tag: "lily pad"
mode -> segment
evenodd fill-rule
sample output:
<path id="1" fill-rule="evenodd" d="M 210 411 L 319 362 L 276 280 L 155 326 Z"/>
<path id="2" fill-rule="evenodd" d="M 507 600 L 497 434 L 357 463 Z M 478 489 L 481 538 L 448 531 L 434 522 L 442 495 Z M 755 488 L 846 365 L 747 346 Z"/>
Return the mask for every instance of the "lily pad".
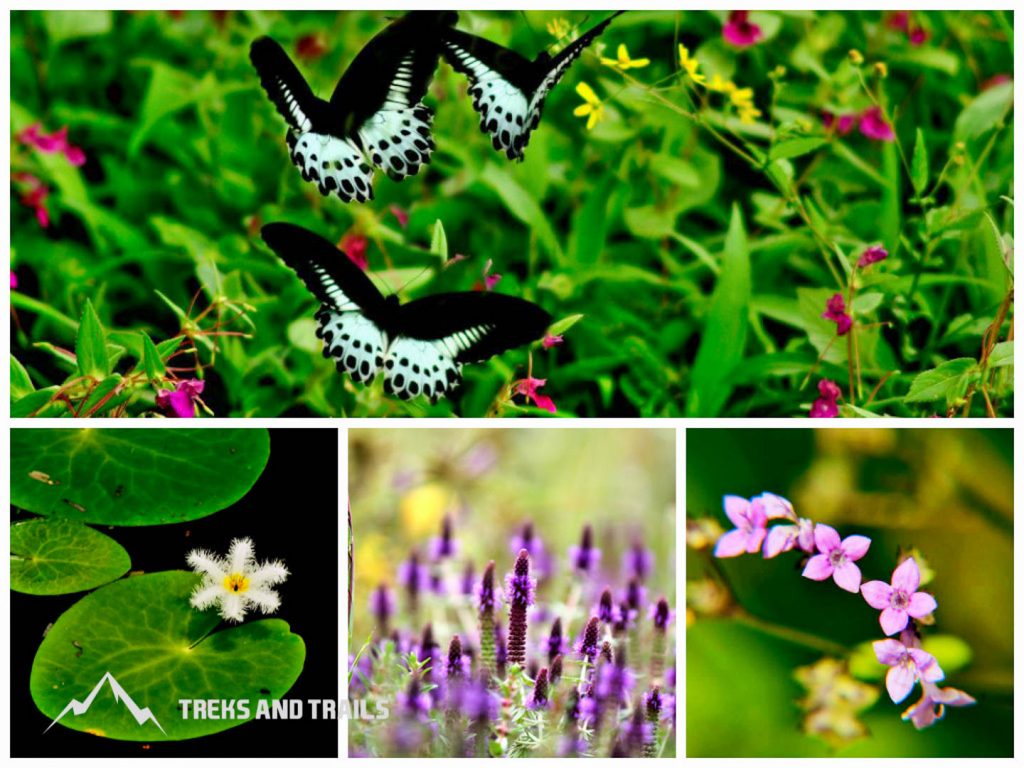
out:
<path id="1" fill-rule="evenodd" d="M 91 589 L 115 580 L 127 572 L 131 565 L 129 554 L 113 539 L 80 523 L 63 520 L 35 519 L 11 525 L 11 588 L 16 591 L 36 595 L 50 595 L 65 594 Z"/>
<path id="2" fill-rule="evenodd" d="M 269 619 L 218 628 L 221 621 L 215 610 L 199 612 L 189 606 L 190 593 L 201 580 L 198 575 L 182 571 L 168 571 L 124 579 L 89 593 L 64 613 L 46 635 L 34 659 L 30 680 L 31 696 L 42 713 L 66 727 L 113 739 L 129 741 L 173 741 L 195 738 L 227 730 L 256 717 L 258 701 L 279 699 L 289 691 L 303 670 L 306 644 L 283 620 Z M 191 706 L 186 720 L 180 700 L 247 701 L 248 716 L 244 716 L 236 702 L 232 717 L 193 719 Z"/>
<path id="3" fill-rule="evenodd" d="M 109 525 L 136 526 L 175 523 L 201 518 L 228 507 L 246 494 L 262 473 L 269 456 L 269 435 L 264 429 L 107 429 L 14 429 L 11 433 L 11 503 L 30 512 L 79 522 Z"/>

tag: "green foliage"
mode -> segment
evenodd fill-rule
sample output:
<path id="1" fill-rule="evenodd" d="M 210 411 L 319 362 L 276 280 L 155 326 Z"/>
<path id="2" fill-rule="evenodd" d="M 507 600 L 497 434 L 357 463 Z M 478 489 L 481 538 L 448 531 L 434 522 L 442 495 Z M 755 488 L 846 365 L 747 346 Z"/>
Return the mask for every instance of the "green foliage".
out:
<path id="1" fill-rule="evenodd" d="M 72 593 L 94 588 L 122 576 L 131 566 L 130 556 L 119 544 L 109 537 L 82 524 L 64 520 L 35 519 L 11 525 L 11 588 L 16 591 L 36 595 L 48 595 Z"/>
<path id="2" fill-rule="evenodd" d="M 244 723 L 246 719 L 183 719 L 178 701 L 182 699 L 250 700 L 252 718 L 258 702 L 282 698 L 297 680 L 306 658 L 303 638 L 291 633 L 287 623 L 277 619 L 250 621 L 236 627 L 217 628 L 221 619 L 213 609 L 201 613 L 190 608 L 189 596 L 201 577 L 181 571 L 167 571 L 120 580 L 83 597 L 59 618 L 41 643 L 31 670 L 30 687 L 34 703 L 48 717 L 57 719 L 72 698 L 82 702 L 109 672 L 140 707 L 148 706 L 164 731 L 149 722 L 139 725 L 123 703 L 111 695 L 98 695 L 84 715 L 67 714 L 59 723 L 75 730 L 92 732 L 113 739 L 144 742 L 189 739 L 220 732 Z"/>
<path id="3" fill-rule="evenodd" d="M 269 436 L 266 430 L 181 428 L 166 434 L 161 430 L 16 429 L 11 431 L 11 503 L 20 508 L 49 517 L 96 524 L 135 526 L 187 521 L 204 517 L 233 504 L 248 492 L 263 471 L 269 456 Z"/>
<path id="4" fill-rule="evenodd" d="M 756 12 L 764 41 L 743 51 L 723 43 L 720 11 L 633 11 L 617 19 L 552 92 L 521 164 L 508 163 L 479 132 L 463 78 L 442 63 L 426 100 L 434 108 L 437 149 L 429 169 L 400 183 L 379 177 L 373 204 L 347 206 L 304 183 L 286 155 L 283 122 L 261 90 L 246 53 L 253 38 L 270 32 L 295 56 L 298 40 L 312 35 L 327 46 L 324 54 L 295 57 L 316 94 L 330 93 L 338 76 L 389 15 L 382 12 L 30 12 L 11 14 L 11 128 L 14 135 L 38 121 L 49 132 L 67 124 L 69 140 L 88 156 L 81 168 L 15 140 L 12 147 L 13 310 L 12 413 L 17 416 L 115 416 L 157 413 L 157 392 L 194 378 L 205 382 L 200 410 L 222 416 L 431 416 L 538 413 L 510 395 L 512 382 L 528 374 L 543 379 L 562 416 L 796 416 L 806 413 L 821 377 L 841 384 L 847 415 L 1012 415 L 1012 374 L 984 363 L 1012 328 L 1013 83 L 986 83 L 1013 72 L 1012 16 L 1001 11 L 912 12 L 929 39 L 916 46 L 879 11 Z M 370 272 L 382 286 L 407 298 L 479 284 L 487 261 L 502 278 L 496 289 L 541 303 L 558 321 L 583 315 L 558 347 L 516 350 L 466 370 L 465 392 L 453 403 L 399 402 L 339 376 L 313 336 L 315 301 L 258 238 L 261 223 L 292 220 L 333 239 L 366 238 Z M 531 56 L 557 42 L 545 28 L 557 17 L 584 27 L 603 13 L 465 11 L 460 25 Z M 851 343 L 795 309 L 803 291 L 846 294 L 878 296 L 869 309 L 856 302 Z M 913 389 L 918 377 L 964 357 L 983 363 L 978 378 L 956 397 L 921 400 Z M 824 128 L 821 115 L 857 116 L 875 105 L 894 127 L 894 143 Z M 684 42 L 704 73 L 749 89 L 754 118 L 729 94 L 695 86 L 679 70 L 677 42 Z M 583 81 L 602 99 L 602 118 L 590 132 L 573 113 Z M 740 278 L 724 244 L 735 221 L 743 223 L 748 279 Z M 622 73 L 599 63 L 622 43 L 651 65 Z M 30 202 L 30 176 L 46 185 L 50 225 L 42 229 Z M 890 257 L 868 269 L 852 268 L 866 247 L 881 243 Z M 747 332 L 730 337 L 717 371 L 710 339 L 724 339 L 730 326 Z M 864 65 L 850 63 L 850 49 L 870 52 Z M 410 215 L 403 228 L 392 207 Z M 875 74 L 879 54 L 888 76 Z"/>

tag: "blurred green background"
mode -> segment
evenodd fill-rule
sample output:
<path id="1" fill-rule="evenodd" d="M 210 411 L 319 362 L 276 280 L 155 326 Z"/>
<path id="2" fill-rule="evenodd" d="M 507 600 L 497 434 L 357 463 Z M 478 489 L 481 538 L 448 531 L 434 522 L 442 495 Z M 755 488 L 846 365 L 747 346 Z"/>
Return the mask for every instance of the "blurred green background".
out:
<path id="1" fill-rule="evenodd" d="M 868 389 L 893 370 L 866 408 L 914 416 L 944 410 L 944 404 L 903 402 L 914 376 L 954 357 L 978 358 L 982 333 L 995 317 L 1009 285 L 1002 234 L 1012 229 L 1012 83 L 1012 15 L 1004 12 L 914 12 L 927 37 L 916 45 L 881 12 L 755 12 L 764 39 L 747 50 L 733 49 L 721 37 L 726 11 L 633 11 L 617 19 L 553 91 L 521 164 L 510 164 L 480 135 L 463 79 L 442 63 L 426 101 L 435 107 L 437 152 L 427 171 L 399 184 L 380 178 L 372 206 L 344 205 L 304 183 L 286 155 L 284 123 L 263 93 L 247 58 L 251 40 L 269 32 L 282 42 L 319 95 L 328 95 L 347 64 L 394 12 L 136 11 L 12 12 L 11 19 L 11 128 L 14 135 L 38 121 L 47 132 L 68 126 L 68 140 L 87 155 L 81 168 L 13 142 L 12 171 L 37 177 L 48 190 L 49 228 L 39 227 L 23 176 L 12 182 L 13 351 L 37 387 L 61 384 L 75 370 L 71 350 L 86 298 L 94 305 L 115 354 L 139 357 L 144 330 L 157 342 L 194 329 L 183 319 L 216 304 L 196 333 L 207 404 L 217 416 L 357 416 L 539 413 L 509 399 L 506 385 L 528 370 L 524 349 L 467 369 L 465 394 L 458 403 L 401 403 L 339 377 L 312 333 L 314 302 L 296 277 L 264 248 L 257 234 L 262 223 L 289 218 L 339 242 L 345 235 L 368 238 L 370 271 L 409 298 L 439 290 L 468 290 L 481 280 L 488 259 L 503 278 L 497 290 L 538 301 L 559 320 L 582 315 L 559 348 L 533 350 L 533 375 L 543 379 L 562 416 L 801 415 L 817 394 L 803 383 L 834 331 L 819 315 L 835 284 L 812 235 L 786 197 L 799 187 L 818 233 L 849 256 L 879 239 L 891 252 L 857 302 L 860 321 L 890 320 L 892 327 L 864 331 L 859 348 Z M 700 106 L 703 121 L 761 153 L 797 137 L 767 172 L 737 158 L 658 98 L 689 109 L 678 78 L 678 41 L 686 44 L 707 72 L 749 87 L 764 118 L 745 125 L 714 96 Z M 936 197 L 926 216 L 913 197 L 896 148 L 854 133 L 841 138 L 823 136 L 821 110 L 854 113 L 870 104 L 846 55 L 852 47 L 868 56 L 865 72 L 897 115 L 896 132 L 908 158 L 921 127 Z M 463 12 L 459 27 L 531 55 L 558 43 L 548 24 L 585 29 L 607 15 L 598 11 Z M 621 44 L 651 64 L 627 73 L 645 85 L 633 86 L 598 60 Z M 573 113 L 584 81 L 603 99 L 604 119 L 590 132 Z M 817 374 L 844 381 L 846 345 L 834 344 Z M 447 232 L 447 253 L 469 256 L 445 270 L 431 246 L 437 220 Z M 155 390 L 144 383 L 131 392 L 128 415 L 151 412 Z M 1012 376 L 1004 376 L 991 392 L 1001 413 L 1011 409 Z M 204 336 L 217 318 L 242 337 Z M 876 81 L 868 67 L 877 59 L 886 62 L 889 77 Z M 744 237 L 725 247 L 731 217 Z M 772 84 L 778 65 L 789 72 L 780 91 Z M 391 205 L 411 215 L 402 229 Z"/>
<path id="2" fill-rule="evenodd" d="M 1011 756 L 1013 752 L 1013 430 L 922 429 L 730 430 L 687 429 L 687 520 L 714 517 L 725 529 L 731 528 L 721 506 L 724 493 L 750 497 L 767 490 L 790 498 L 798 514 L 836 527 L 843 537 L 857 532 L 873 539 L 868 555 L 858 562 L 865 580 L 889 578 L 900 548 L 916 547 L 936 574 L 925 589 L 937 598 L 936 627 L 925 628 L 925 634 L 956 635 L 968 644 L 974 659 L 944 682 L 973 694 L 979 701 L 974 707 L 948 709 L 944 720 L 920 732 L 900 720 L 900 713 L 918 699 L 919 688 L 903 703 L 895 706 L 885 694 L 861 716 L 871 735 L 837 751 L 800 732 L 801 713 L 794 702 L 806 693 L 793 678 L 793 668 L 815 662 L 823 653 L 736 619 L 692 613 L 687 633 L 687 756 Z M 797 555 L 786 552 L 773 561 L 754 555 L 716 561 L 743 609 L 761 620 L 848 647 L 882 638 L 877 613 L 858 596 L 846 594 L 833 585 L 800 578 Z M 687 584 L 700 582 L 714 572 L 709 549 L 687 552 Z"/>
<path id="3" fill-rule="evenodd" d="M 477 577 L 492 558 L 502 579 L 515 560 L 509 540 L 530 519 L 554 563 L 553 575 L 539 585 L 538 603 L 564 601 L 575 577 L 566 564 L 568 548 L 578 543 L 583 525 L 593 525 L 596 546 L 602 549 L 601 572 L 588 587 L 588 601 L 607 584 L 618 592 L 625 584 L 620 574 L 621 555 L 638 534 L 656 558 L 653 573 L 647 584 L 648 600 L 664 594 L 675 606 L 675 435 L 671 430 L 588 429 L 530 430 L 352 430 L 350 434 L 349 483 L 355 539 L 355 594 L 352 641 L 355 651 L 374 627 L 366 606 L 370 591 L 382 581 L 396 587 L 396 569 L 414 547 L 426 558 L 429 540 L 439 534 L 443 517 L 451 514 L 460 547 L 455 573 L 462 573 L 463 563 L 473 561 Z M 455 615 L 433 615 L 435 631 L 443 637 Z M 566 628 L 574 638 L 586 618 L 587 602 Z M 408 627 L 408 616 L 397 623 Z"/>

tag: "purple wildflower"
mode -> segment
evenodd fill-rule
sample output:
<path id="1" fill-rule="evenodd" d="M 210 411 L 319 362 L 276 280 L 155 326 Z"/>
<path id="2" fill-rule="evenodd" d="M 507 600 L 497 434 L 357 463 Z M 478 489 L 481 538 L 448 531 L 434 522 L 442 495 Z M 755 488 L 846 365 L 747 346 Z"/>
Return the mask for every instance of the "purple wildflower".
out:
<path id="1" fill-rule="evenodd" d="M 599 618 L 595 617 L 591 617 L 586 625 L 575 646 L 575 650 L 590 663 L 593 663 L 599 650 L 600 632 Z"/>
<path id="2" fill-rule="evenodd" d="M 627 585 L 624 596 L 624 602 L 631 611 L 638 613 L 641 609 L 646 599 L 646 590 L 642 583 L 637 579 L 631 579 Z"/>
<path id="3" fill-rule="evenodd" d="M 666 632 L 668 625 L 674 617 L 674 611 L 670 610 L 669 604 L 665 598 L 661 597 L 651 609 L 651 617 L 653 621 L 655 629 L 662 634 Z"/>
<path id="4" fill-rule="evenodd" d="M 446 667 L 447 677 L 450 683 L 454 681 L 465 680 L 468 676 L 467 659 L 463 654 L 461 639 L 459 635 L 455 634 L 452 638 L 449 645 L 447 663 Z"/>
<path id="5" fill-rule="evenodd" d="M 513 554 L 517 554 L 521 550 L 525 549 L 530 555 L 532 568 L 538 580 L 549 578 L 553 571 L 552 559 L 546 548 L 542 539 L 536 533 L 532 521 L 525 521 L 518 533 L 514 534 L 510 541 L 510 549 Z"/>
<path id="6" fill-rule="evenodd" d="M 550 682 L 552 686 L 556 686 L 562 676 L 564 663 L 563 656 L 560 652 L 551 662 L 549 676 Z"/>
<path id="7" fill-rule="evenodd" d="M 532 694 L 527 704 L 527 708 L 532 710 L 541 709 L 545 709 L 549 706 L 548 689 L 548 668 L 545 667 L 540 669 L 536 676 Z"/>
<path id="8" fill-rule="evenodd" d="M 157 406 L 163 410 L 170 411 L 178 418 L 195 418 L 195 404 L 200 398 L 205 386 L 205 381 L 195 379 L 179 380 L 173 390 L 161 389 L 157 392 L 155 400 Z"/>
<path id="9" fill-rule="evenodd" d="M 469 597 L 475 594 L 475 568 L 471 561 L 465 564 L 460 585 L 460 592 L 462 596 Z"/>
<path id="10" fill-rule="evenodd" d="M 430 576 L 427 570 L 420 562 L 420 557 L 418 551 L 414 550 L 410 552 L 409 559 L 399 565 L 397 574 L 398 582 L 404 587 L 407 598 L 413 611 L 417 608 L 420 594 L 430 586 Z"/>
<path id="11" fill-rule="evenodd" d="M 879 245 L 868 247 L 862 254 L 857 261 L 857 267 L 862 269 L 875 263 L 883 261 L 888 257 L 888 253 L 886 249 Z"/>
<path id="12" fill-rule="evenodd" d="M 644 582 L 652 572 L 654 565 L 654 557 L 650 550 L 646 548 L 641 540 L 637 537 L 623 556 L 622 568 L 626 578 L 635 578 Z"/>
<path id="13" fill-rule="evenodd" d="M 604 701 L 616 707 L 627 703 L 635 682 L 634 676 L 627 666 L 624 648 L 620 648 L 610 663 L 603 664 L 600 668 L 596 677 L 595 694 Z"/>
<path id="14" fill-rule="evenodd" d="M 615 619 L 615 611 L 611 589 L 607 586 L 601 593 L 596 611 L 597 616 L 600 621 L 605 624 L 612 624 Z"/>
<path id="15" fill-rule="evenodd" d="M 906 646 L 903 642 L 890 638 L 874 642 L 873 646 L 878 662 L 890 667 L 886 675 L 886 688 L 893 702 L 898 703 L 904 700 L 910 693 L 918 679 L 924 683 L 934 683 L 944 679 L 944 674 L 933 656 L 919 648 Z"/>
<path id="16" fill-rule="evenodd" d="M 922 681 L 922 697 L 918 702 L 903 712 L 902 719 L 912 721 L 916 729 L 920 730 L 933 725 L 935 721 L 943 718 L 945 706 L 961 707 L 976 704 L 976 699 L 961 690 L 949 687 L 939 689 L 934 683 Z"/>
<path id="17" fill-rule="evenodd" d="M 448 558 L 454 557 L 458 550 L 458 543 L 453 536 L 453 529 L 451 515 L 446 515 L 442 522 L 442 527 L 440 536 L 435 538 L 431 541 L 430 551 L 432 560 L 438 562 Z"/>
<path id="18" fill-rule="evenodd" d="M 590 575 L 597 567 L 601 557 L 601 551 L 593 546 L 593 530 L 589 524 L 583 527 L 580 545 L 570 547 L 569 558 L 573 569 L 585 575 Z"/>
<path id="19" fill-rule="evenodd" d="M 495 669 L 498 677 L 504 679 L 506 675 L 506 669 L 508 661 L 508 649 L 504 626 L 499 622 L 495 624 L 494 636 L 495 638 Z"/>
<path id="20" fill-rule="evenodd" d="M 642 707 L 634 707 L 633 716 L 623 725 L 621 740 L 621 748 L 626 756 L 641 756 L 645 747 L 651 740 L 653 736 L 653 726 L 646 721 L 646 716 Z"/>
<path id="21" fill-rule="evenodd" d="M 547 643 L 547 656 L 550 664 L 553 665 L 555 658 L 568 650 L 563 633 L 561 618 L 554 619 Z"/>
<path id="22" fill-rule="evenodd" d="M 838 398 L 841 397 L 841 391 L 837 385 L 833 381 L 826 379 L 819 380 L 818 387 L 820 397 L 814 401 L 809 414 L 810 418 L 834 418 L 838 416 L 839 412 L 837 402 Z"/>
<path id="23" fill-rule="evenodd" d="M 394 598 L 390 589 L 386 584 L 382 583 L 370 594 L 370 611 L 375 620 L 379 637 L 387 637 L 390 618 L 394 613 L 395 605 Z"/>
<path id="24" fill-rule="evenodd" d="M 508 662 L 524 666 L 526 656 L 527 608 L 533 604 L 534 598 L 535 581 L 529 575 L 530 560 L 527 550 L 520 550 L 512 572 L 506 576 L 506 599 L 510 606 Z"/>
<path id="25" fill-rule="evenodd" d="M 763 554 L 765 558 L 772 558 L 783 552 L 798 548 L 809 554 L 815 552 L 814 531 L 814 524 L 807 518 L 796 518 L 794 524 L 773 526 L 768 532 L 764 543 Z"/>
<path id="26" fill-rule="evenodd" d="M 352 671 L 350 679 L 349 690 L 350 694 L 358 696 L 363 695 L 367 692 L 368 683 L 372 676 L 373 668 L 373 656 L 369 653 L 363 653 L 354 664 L 351 655 L 349 661 L 350 667 Z"/>
<path id="27" fill-rule="evenodd" d="M 406 691 L 399 691 L 396 696 L 399 711 L 408 718 L 424 720 L 428 718 L 432 705 L 431 697 L 426 693 L 422 691 L 422 685 L 420 680 L 417 676 L 413 676 Z"/>
<path id="28" fill-rule="evenodd" d="M 826 303 L 826 309 L 822 316 L 823 318 L 836 323 L 838 336 L 845 336 L 850 330 L 853 323 L 852 318 L 846 310 L 845 302 L 841 293 L 836 293 L 829 298 Z"/>
<path id="29" fill-rule="evenodd" d="M 893 635 L 905 629 L 911 618 L 923 618 L 937 609 L 937 603 L 932 595 L 917 591 L 920 581 L 920 571 L 914 558 L 908 558 L 894 570 L 891 579 L 891 585 L 879 580 L 867 582 L 861 586 L 861 592 L 867 603 L 877 610 L 881 610 L 880 619 L 881 626 L 886 635 Z"/>
<path id="30" fill-rule="evenodd" d="M 860 559 L 867 553 L 871 540 L 865 536 L 854 535 L 841 540 L 837 531 L 829 525 L 817 524 L 814 530 L 815 543 L 820 554 L 811 557 L 802 574 L 806 578 L 822 582 L 831 576 L 839 587 L 849 592 L 858 593 L 861 582 L 861 571 L 853 562 Z"/>
<path id="31" fill-rule="evenodd" d="M 723 505 L 726 515 L 736 527 L 719 538 L 714 551 L 715 556 L 721 558 L 737 556 L 744 553 L 755 553 L 759 551 L 766 534 L 766 513 L 763 503 L 758 499 L 749 500 L 733 495 L 726 495 L 723 499 Z"/>

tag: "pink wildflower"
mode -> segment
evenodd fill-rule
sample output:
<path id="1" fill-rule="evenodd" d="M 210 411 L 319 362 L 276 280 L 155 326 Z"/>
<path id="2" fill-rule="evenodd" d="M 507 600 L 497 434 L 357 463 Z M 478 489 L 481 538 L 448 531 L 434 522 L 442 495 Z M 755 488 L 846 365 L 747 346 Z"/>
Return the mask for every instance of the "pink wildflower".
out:
<path id="1" fill-rule="evenodd" d="M 546 379 L 542 379 L 527 377 L 513 383 L 512 388 L 513 394 L 518 394 L 522 395 L 529 401 L 533 401 L 536 406 L 551 413 L 556 413 L 556 407 L 553 401 L 549 396 L 538 393 L 538 390 L 546 384 Z"/>
<path id="2" fill-rule="evenodd" d="M 853 593 L 858 592 L 861 584 L 861 571 L 853 562 L 860 559 L 868 552 L 871 540 L 865 536 L 854 535 L 841 540 L 837 531 L 830 526 L 818 523 L 814 529 L 814 540 L 819 553 L 810 558 L 802 574 L 806 578 L 818 581 L 822 581 L 831 577 L 840 588 Z"/>
<path id="3" fill-rule="evenodd" d="M 893 702 L 898 703 L 907 697 L 918 680 L 924 683 L 934 683 L 944 679 L 944 673 L 934 657 L 918 647 L 908 647 L 898 640 L 890 638 L 874 642 L 873 647 L 879 662 L 890 667 L 886 675 L 886 688 Z"/>
<path id="4" fill-rule="evenodd" d="M 885 119 L 880 107 L 875 106 L 868 109 L 860 115 L 859 130 L 865 136 L 876 141 L 891 142 L 895 140 L 895 135 L 891 126 Z"/>
<path id="5" fill-rule="evenodd" d="M 824 318 L 837 324 L 837 336 L 843 336 L 847 334 L 852 326 L 852 319 L 846 311 L 845 303 L 843 297 L 840 293 L 836 293 L 827 300 L 826 311 L 821 315 Z"/>
<path id="6" fill-rule="evenodd" d="M 408 212 L 396 205 L 389 206 L 389 211 L 396 219 L 399 225 L 402 229 L 406 229 L 409 222 L 409 216 Z"/>
<path id="7" fill-rule="evenodd" d="M 861 592 L 867 603 L 877 610 L 881 610 L 880 619 L 881 626 L 886 635 L 893 635 L 905 629 L 911 618 L 921 618 L 935 611 L 938 605 L 930 593 L 916 592 L 920 582 L 920 572 L 915 560 L 909 557 L 893 571 L 890 584 L 877 580 L 868 582 L 862 585 Z"/>
<path id="8" fill-rule="evenodd" d="M 888 255 L 887 249 L 877 244 L 866 249 L 858 259 L 857 264 L 857 268 L 864 268 L 872 264 L 885 260 Z"/>
<path id="9" fill-rule="evenodd" d="M 749 21 L 749 11 L 732 11 L 729 16 L 723 28 L 723 38 L 730 44 L 739 48 L 745 48 L 756 44 L 762 39 L 763 35 L 761 28 L 757 25 Z"/>
<path id="10" fill-rule="evenodd" d="M 368 260 L 367 256 L 368 240 L 364 235 L 352 234 L 345 234 L 338 246 L 354 264 L 364 271 L 368 270 Z"/>
<path id="11" fill-rule="evenodd" d="M 820 397 L 813 402 L 810 412 L 810 418 L 834 418 L 838 416 L 838 409 L 837 400 L 841 395 L 841 391 L 835 383 L 827 379 L 822 379 L 818 384 Z"/>
<path id="12" fill-rule="evenodd" d="M 562 344 L 564 340 L 562 335 L 554 335 L 546 334 L 542 341 L 542 347 L 546 349 Z"/>
<path id="13" fill-rule="evenodd" d="M 175 390 L 159 390 L 156 397 L 156 405 L 164 410 L 170 410 L 177 418 L 195 418 L 195 408 L 194 404 L 199 398 L 205 386 L 205 381 L 192 379 L 178 381 Z"/>
<path id="14" fill-rule="evenodd" d="M 827 131 L 833 132 L 840 136 L 844 136 L 850 133 L 856 125 L 857 121 L 857 116 L 853 114 L 836 115 L 830 111 L 824 110 L 821 114 L 822 122 Z"/>
<path id="15" fill-rule="evenodd" d="M 953 687 L 939 688 L 933 683 L 922 680 L 922 697 L 917 703 L 903 712 L 902 719 L 912 721 L 916 729 L 920 730 L 933 725 L 935 721 L 942 718 L 946 706 L 962 707 L 974 704 L 976 700 L 968 694 Z"/>
<path id="16" fill-rule="evenodd" d="M 738 556 L 744 553 L 756 553 L 760 550 L 766 534 L 767 513 L 761 498 L 750 500 L 734 495 L 726 495 L 723 499 L 723 507 L 727 517 L 734 524 L 735 529 L 724 534 L 719 538 L 714 551 L 714 555 L 721 558 Z"/>
<path id="17" fill-rule="evenodd" d="M 84 164 L 86 159 L 85 155 L 81 148 L 70 144 L 67 140 L 67 125 L 52 134 L 43 134 L 40 123 L 34 123 L 20 132 L 17 136 L 18 142 L 32 147 L 45 154 L 63 153 L 68 161 L 75 166 L 80 166 Z"/>

